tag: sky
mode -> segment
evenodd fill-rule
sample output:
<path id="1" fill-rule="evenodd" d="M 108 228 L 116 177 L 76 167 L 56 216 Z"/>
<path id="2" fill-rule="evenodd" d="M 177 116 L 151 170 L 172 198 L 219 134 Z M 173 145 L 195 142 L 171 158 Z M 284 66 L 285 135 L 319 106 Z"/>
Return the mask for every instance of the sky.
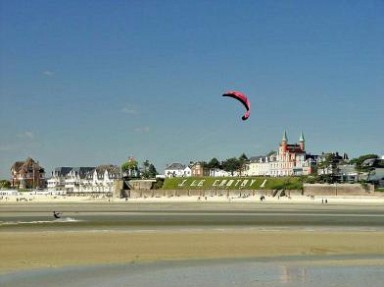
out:
<path id="1" fill-rule="evenodd" d="M 54 168 L 62 166 L 95 166 L 103 164 L 122 165 L 131 155 L 141 164 L 146 160 L 154 164 L 158 172 L 162 173 L 166 165 L 174 162 L 209 161 L 213 158 L 224 160 L 245 153 L 248 157 L 264 155 L 277 148 L 286 129 L 289 143 L 296 143 L 303 131 L 308 153 L 336 152 L 347 153 L 351 158 L 370 153 L 384 155 L 384 0 L 313 1 L 213 0 L 132 0 L 128 1 L 106 0 L 59 1 L 51 0 L 0 0 L 0 178 L 10 178 L 10 169 L 13 163 L 31 157 L 39 162 L 49 175 Z M 227 90 L 237 90 L 246 94 L 251 102 L 251 117 L 246 121 L 241 120 L 245 108 L 238 101 L 221 96 Z"/>

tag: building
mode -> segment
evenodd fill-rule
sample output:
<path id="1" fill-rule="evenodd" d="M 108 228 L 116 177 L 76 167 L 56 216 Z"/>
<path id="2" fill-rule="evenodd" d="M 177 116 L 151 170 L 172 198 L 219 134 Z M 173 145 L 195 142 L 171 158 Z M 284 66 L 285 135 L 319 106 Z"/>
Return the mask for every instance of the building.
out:
<path id="1" fill-rule="evenodd" d="M 329 181 L 346 182 L 354 182 L 359 180 L 359 176 L 356 170 L 354 165 L 350 165 L 349 162 L 348 156 L 345 152 L 342 157 L 338 152 L 332 153 L 331 152 L 325 153 L 323 152 L 318 158 L 318 168 L 317 172 L 319 176 L 325 180 Z"/>
<path id="2" fill-rule="evenodd" d="M 271 163 L 271 176 L 282 176 L 303 175 L 303 168 L 306 157 L 305 146 L 305 140 L 302 132 L 298 143 L 293 144 L 289 144 L 287 134 L 285 130 L 276 156 L 276 161 Z"/>
<path id="3" fill-rule="evenodd" d="M 66 175 L 65 180 L 65 191 L 68 193 L 75 193 L 84 192 L 85 190 L 84 191 L 85 184 L 87 180 L 87 175 L 92 172 L 95 168 L 96 167 L 75 167 L 71 169 L 71 171 Z"/>
<path id="4" fill-rule="evenodd" d="M 165 177 L 190 177 L 192 173 L 190 167 L 180 163 L 172 163 L 165 168 L 164 173 Z"/>
<path id="5" fill-rule="evenodd" d="M 52 173 L 51 177 L 47 181 L 47 186 L 49 191 L 65 191 L 65 180 L 67 176 L 72 169 L 72 167 L 57 167 Z"/>
<path id="6" fill-rule="evenodd" d="M 209 176 L 210 172 L 209 173 L 209 169 L 205 168 L 203 163 L 199 162 L 195 162 L 190 165 L 191 172 L 191 176 L 196 177 Z"/>
<path id="7" fill-rule="evenodd" d="M 85 179 L 82 183 L 81 190 L 84 192 L 108 193 L 113 192 L 113 188 L 115 181 L 121 179 L 122 175 L 121 170 L 118 166 L 112 165 L 100 165 L 93 170 L 87 173 Z"/>
<path id="8" fill-rule="evenodd" d="M 338 173 L 339 181 L 341 182 L 345 182 L 350 183 L 357 182 L 359 178 L 359 175 L 357 171 L 356 170 L 355 165 L 349 164 L 342 164 L 338 166 Z"/>
<path id="9" fill-rule="evenodd" d="M 120 180 L 122 176 L 121 170 L 118 166 L 112 165 L 101 165 L 97 167 L 58 167 L 52 172 L 52 176 L 48 181 L 48 187 L 49 191 L 56 191 L 54 192 L 62 191 L 66 193 L 109 193 L 113 191 L 114 184 L 116 180 Z"/>
<path id="10" fill-rule="evenodd" d="M 274 153 L 268 156 L 260 156 L 252 157 L 249 159 L 249 163 L 247 164 L 245 174 L 248 176 L 270 176 L 271 174 L 271 164 L 272 162 L 276 162 L 276 153 Z"/>
<path id="11" fill-rule="evenodd" d="M 214 177 L 228 177 L 232 176 L 231 172 L 226 171 L 222 169 L 216 168 L 213 168 L 209 169 L 209 176 Z M 237 173 L 234 174 L 237 175 Z"/>
<path id="12" fill-rule="evenodd" d="M 14 163 L 11 168 L 11 186 L 15 188 L 24 189 L 41 189 L 45 188 L 46 184 L 45 176 L 45 172 L 44 168 L 40 166 L 38 161 L 34 161 L 33 159 L 29 157 L 24 161 L 19 161 Z"/>
<path id="13" fill-rule="evenodd" d="M 284 131 L 282 139 L 279 145 L 278 151 L 267 156 L 252 157 L 247 165 L 245 174 L 248 176 L 294 176 L 307 175 L 312 173 L 313 167 L 316 163 L 316 156 L 313 156 L 306 153 L 305 148 L 305 141 L 304 134 L 301 133 L 298 143 L 290 144 L 288 143 L 288 139 L 286 131 Z"/>

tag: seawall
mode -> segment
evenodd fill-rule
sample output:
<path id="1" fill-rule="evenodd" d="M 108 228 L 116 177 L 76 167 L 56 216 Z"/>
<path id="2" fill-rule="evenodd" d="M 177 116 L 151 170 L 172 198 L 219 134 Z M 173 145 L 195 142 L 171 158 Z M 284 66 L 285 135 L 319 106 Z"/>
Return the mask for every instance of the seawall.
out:
<path id="1" fill-rule="evenodd" d="M 357 184 L 339 184 L 304 184 L 303 187 L 305 195 L 310 196 L 316 196 L 320 195 L 325 196 L 368 196 L 374 194 L 374 185 L 364 185 L 356 183 Z"/>
<path id="2" fill-rule="evenodd" d="M 255 190 L 247 189 L 236 190 L 216 189 L 174 189 L 170 190 L 164 189 L 150 189 L 150 186 L 146 184 L 144 189 L 144 185 L 139 187 L 138 185 L 132 186 L 130 190 L 123 190 L 123 197 L 136 198 L 186 197 L 226 197 L 241 197 L 245 198 L 251 196 L 270 196 L 274 197 L 285 196 L 297 196 L 301 195 L 308 196 L 371 196 L 375 195 L 374 189 L 374 185 L 348 184 L 303 184 L 303 190 L 273 190 L 259 189 Z"/>

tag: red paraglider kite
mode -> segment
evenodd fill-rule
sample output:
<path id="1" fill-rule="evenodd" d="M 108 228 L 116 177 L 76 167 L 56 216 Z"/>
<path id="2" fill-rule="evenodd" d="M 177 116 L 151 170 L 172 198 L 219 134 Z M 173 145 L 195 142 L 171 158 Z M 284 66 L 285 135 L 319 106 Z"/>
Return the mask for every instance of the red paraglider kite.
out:
<path id="1" fill-rule="evenodd" d="M 247 97 L 242 93 L 238 91 L 229 91 L 225 93 L 222 95 L 226 97 L 231 97 L 235 99 L 236 99 L 242 103 L 246 109 L 246 113 L 242 116 L 242 120 L 246 120 L 249 118 L 250 114 L 250 103 Z"/>

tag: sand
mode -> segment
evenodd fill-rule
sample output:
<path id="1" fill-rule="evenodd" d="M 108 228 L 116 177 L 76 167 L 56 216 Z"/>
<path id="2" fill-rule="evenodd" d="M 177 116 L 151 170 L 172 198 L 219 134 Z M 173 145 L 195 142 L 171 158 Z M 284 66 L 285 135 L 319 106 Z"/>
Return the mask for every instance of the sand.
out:
<path id="1" fill-rule="evenodd" d="M 77 196 L 55 195 L 37 195 L 33 193 L 24 193 L 21 195 L 6 195 L 0 196 L 0 205 L 35 203 L 109 203 L 121 203 L 125 202 L 138 203 L 187 203 L 200 202 L 223 203 L 256 203 L 260 202 L 260 195 L 245 197 L 246 198 L 238 197 L 214 196 L 201 197 L 197 196 L 161 197 L 143 197 L 124 199 L 126 198 L 109 198 L 105 196 Z M 293 195 L 290 197 L 279 197 L 265 196 L 265 202 L 278 204 L 282 203 L 293 204 L 305 204 L 320 203 L 327 198 L 328 203 L 343 204 L 378 205 L 384 205 L 384 195 L 380 193 L 376 193 L 362 196 L 320 196 Z"/>
<path id="2" fill-rule="evenodd" d="M 132 233 L 125 231 L 91 232 L 87 231 L 31 232 L 0 232 L 1 255 L 0 266 L 0 273 L 38 268 L 57 268 L 66 266 L 121 263 L 139 263 L 172 260 L 229 259 L 267 257 L 279 256 L 334 255 L 384 255 L 384 232 L 315 232 L 301 231 L 239 231 L 235 233 L 227 231 L 190 231 L 186 232 L 168 231 L 158 231 L 138 233 Z M 380 260 L 374 260 L 375 264 L 384 264 L 384 257 Z"/>
<path id="3" fill-rule="evenodd" d="M 0 274 L 17 271 L 45 268 L 57 268 L 69 266 L 82 266 L 100 264 L 143 263 L 176 260 L 236 259 L 290 256 L 296 256 L 312 258 L 317 256 L 338 255 L 355 255 L 366 264 L 384 265 L 384 231 L 365 231 L 337 230 L 329 231 L 313 230 L 309 231 L 297 230 L 292 231 L 254 230 L 209 230 L 161 230 L 150 231 L 109 230 L 105 231 L 71 230 L 45 231 L 5 230 L 0 232 Z M 125 206 L 133 210 L 137 208 L 143 209 L 143 205 L 135 205 L 146 201 L 148 209 L 156 209 L 162 201 L 162 207 L 177 208 L 194 208 L 211 209 L 227 207 L 240 209 L 245 201 L 220 204 L 220 200 L 208 205 L 193 204 L 191 206 L 181 199 L 158 199 L 150 201 L 142 199 L 141 200 L 117 201 L 110 203 L 93 201 L 86 203 L 81 201 L 81 210 L 94 209 L 101 211 L 112 208 L 119 209 Z M 2 201 L 0 205 L 3 214 L 23 210 L 23 215 L 27 215 L 26 211 L 31 212 L 50 210 L 57 203 L 58 199 L 50 201 L 44 199 L 26 202 Z M 321 199 L 314 205 L 312 200 L 302 198 L 298 199 L 275 201 L 277 207 L 285 206 L 287 209 L 295 201 L 294 208 L 322 208 Z M 346 200 L 338 199 L 343 208 L 356 209 L 361 200 L 352 198 Z M 62 202 L 59 210 L 79 210 L 79 205 L 72 202 Z M 382 209 L 381 200 L 368 199 L 363 204 Z M 256 198 L 258 205 L 243 205 L 247 208 L 271 207 L 260 203 Z M 333 205 L 333 198 L 328 207 L 338 209 L 340 204 Z M 209 197 L 209 202 L 215 202 Z"/>

